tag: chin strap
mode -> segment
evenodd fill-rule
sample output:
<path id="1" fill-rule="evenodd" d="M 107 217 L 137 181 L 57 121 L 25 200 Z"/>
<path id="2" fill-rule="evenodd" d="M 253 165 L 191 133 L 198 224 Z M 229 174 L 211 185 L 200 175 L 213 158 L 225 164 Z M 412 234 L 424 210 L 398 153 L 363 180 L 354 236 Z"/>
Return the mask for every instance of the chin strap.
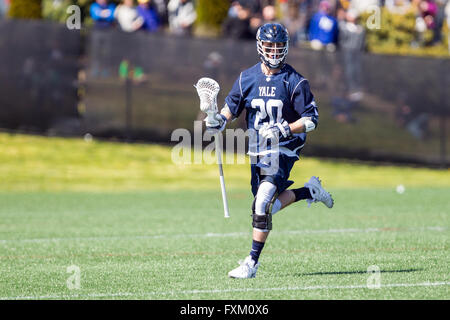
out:
<path id="1" fill-rule="evenodd" d="M 281 63 L 278 67 L 274 67 L 270 66 L 271 65 L 262 58 L 261 59 L 261 60 L 265 66 L 269 69 L 282 69 L 285 65 L 285 63 Z"/>

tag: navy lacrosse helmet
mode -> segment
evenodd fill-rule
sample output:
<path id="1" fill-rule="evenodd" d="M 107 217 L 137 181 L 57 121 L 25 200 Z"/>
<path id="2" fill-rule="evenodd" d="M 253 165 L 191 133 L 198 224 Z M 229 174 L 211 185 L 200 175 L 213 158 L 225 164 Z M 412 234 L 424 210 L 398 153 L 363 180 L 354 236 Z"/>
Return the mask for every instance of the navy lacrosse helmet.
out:
<path id="1" fill-rule="evenodd" d="M 278 23 L 266 23 L 259 28 L 256 35 L 257 43 L 257 51 L 260 58 L 263 63 L 268 67 L 272 69 L 276 69 L 281 68 L 284 64 L 288 53 L 289 39 L 289 34 L 286 28 L 282 25 Z"/>

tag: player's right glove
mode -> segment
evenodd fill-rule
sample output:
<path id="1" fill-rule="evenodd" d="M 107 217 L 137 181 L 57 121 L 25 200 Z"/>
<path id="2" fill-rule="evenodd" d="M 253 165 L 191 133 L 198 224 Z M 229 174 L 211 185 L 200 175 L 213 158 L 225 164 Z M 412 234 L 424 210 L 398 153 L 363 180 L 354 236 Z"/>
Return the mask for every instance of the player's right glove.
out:
<path id="1" fill-rule="evenodd" d="M 227 122 L 227 118 L 223 115 L 218 113 L 218 114 L 215 115 L 215 120 L 217 120 L 219 124 L 214 126 L 212 126 L 207 120 L 206 123 L 206 128 L 207 132 L 212 133 L 210 134 L 215 134 L 219 132 L 221 132 L 225 129 Z"/>
<path id="2" fill-rule="evenodd" d="M 291 130 L 287 121 L 283 120 L 283 122 L 272 125 L 267 124 L 262 126 L 259 131 L 259 133 L 264 139 L 271 140 L 285 138 L 289 139 L 292 138 L 292 134 Z"/>

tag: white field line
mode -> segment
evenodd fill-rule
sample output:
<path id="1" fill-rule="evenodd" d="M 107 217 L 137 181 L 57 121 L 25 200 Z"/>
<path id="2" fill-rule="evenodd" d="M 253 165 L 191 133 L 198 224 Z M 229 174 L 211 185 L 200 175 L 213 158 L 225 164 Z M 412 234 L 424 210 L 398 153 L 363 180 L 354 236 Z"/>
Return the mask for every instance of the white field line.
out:
<path id="1" fill-rule="evenodd" d="M 169 239 L 192 238 L 211 238 L 216 237 L 220 238 L 235 237 L 246 237 L 252 234 L 250 232 L 236 232 L 232 233 L 216 233 L 194 234 L 171 234 L 149 235 L 134 235 L 112 236 L 73 237 L 36 238 L 34 239 L 6 239 L 0 240 L 0 244 L 17 243 L 35 243 L 50 242 L 73 241 L 94 241 L 117 240 L 123 240 L 127 239 L 131 240 L 148 239 Z M 447 231 L 448 227 L 442 227 L 437 226 L 433 227 L 403 228 L 351 228 L 335 229 L 313 230 L 290 230 L 272 231 L 272 236 L 283 235 L 306 234 L 322 234 L 345 233 L 361 233 L 384 232 L 409 232 L 432 231 L 440 232 Z"/>
<path id="2" fill-rule="evenodd" d="M 142 293 L 122 292 L 124 293 L 101 293 L 83 294 L 61 295 L 24 296 L 0 297 L 0 300 L 32 300 L 51 299 L 100 298 L 129 297 L 160 296 L 169 296 L 191 294 L 218 294 L 225 293 L 248 292 L 259 292 L 282 291 L 300 291 L 323 290 L 356 289 L 379 290 L 377 289 L 370 289 L 365 285 L 344 285 L 326 286 L 283 287 L 261 288 L 241 288 L 223 289 L 201 290 L 160 291 L 157 291 Z M 446 286 L 450 285 L 450 282 L 446 281 L 440 282 L 405 283 L 381 284 L 380 285 L 379 289 L 386 288 L 411 287 L 429 287 Z"/>
<path id="3" fill-rule="evenodd" d="M 252 232 L 236 232 L 232 233 L 216 233 L 194 234 L 171 234 L 149 235 L 142 235 L 106 236 L 82 237 L 62 237 L 46 238 L 24 239 L 10 239 L 0 240 L 0 244 L 4 243 L 21 242 L 48 242 L 71 241 L 75 240 L 78 241 L 90 241 L 94 240 L 101 241 L 105 240 L 144 239 L 170 239 L 189 238 L 236 237 L 248 236 Z M 423 227 L 419 228 L 407 228 L 403 229 L 391 228 L 366 228 L 362 229 L 358 228 L 331 229 L 315 230 L 291 230 L 273 231 L 272 235 L 307 234 L 347 233 L 361 233 L 403 231 L 411 232 L 418 231 L 435 231 L 442 232 L 448 229 L 445 227 Z"/>

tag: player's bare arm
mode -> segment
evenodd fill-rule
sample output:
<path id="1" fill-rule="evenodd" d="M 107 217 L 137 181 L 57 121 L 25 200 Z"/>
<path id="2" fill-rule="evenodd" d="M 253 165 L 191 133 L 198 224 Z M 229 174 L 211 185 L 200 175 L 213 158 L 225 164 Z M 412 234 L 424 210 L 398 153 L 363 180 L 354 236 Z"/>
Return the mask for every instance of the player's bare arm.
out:
<path id="1" fill-rule="evenodd" d="M 226 118 L 227 122 L 230 122 L 233 118 L 233 114 L 231 113 L 227 104 L 225 104 L 224 109 L 223 107 L 220 113 Z"/>
<path id="2" fill-rule="evenodd" d="M 298 133 L 306 133 L 311 131 L 315 129 L 315 125 L 313 121 L 312 122 L 312 117 L 303 117 L 298 120 L 294 122 L 289 124 L 290 129 L 293 134 Z"/>

